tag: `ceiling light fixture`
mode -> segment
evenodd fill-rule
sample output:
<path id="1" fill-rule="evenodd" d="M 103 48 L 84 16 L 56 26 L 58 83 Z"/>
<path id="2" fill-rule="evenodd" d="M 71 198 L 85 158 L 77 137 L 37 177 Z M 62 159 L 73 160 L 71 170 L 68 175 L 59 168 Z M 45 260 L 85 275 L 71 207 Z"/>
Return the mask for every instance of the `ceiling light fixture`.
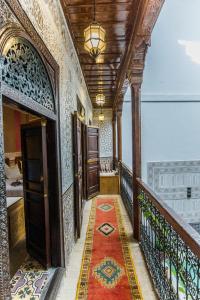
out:
<path id="1" fill-rule="evenodd" d="M 102 122 L 104 121 L 104 115 L 102 111 L 102 107 L 101 106 L 101 111 L 99 115 L 99 121 Z"/>
<path id="2" fill-rule="evenodd" d="M 94 1 L 94 17 L 93 21 L 84 31 L 84 46 L 85 50 L 89 52 L 91 56 L 95 59 L 105 50 L 106 46 L 105 37 L 106 33 L 102 26 L 97 22 L 96 23 L 95 17 L 96 13 L 95 8 L 95 0 Z"/>
<path id="3" fill-rule="evenodd" d="M 103 106 L 105 103 L 105 95 L 103 94 L 97 94 L 96 97 L 96 102 L 99 106 Z"/>

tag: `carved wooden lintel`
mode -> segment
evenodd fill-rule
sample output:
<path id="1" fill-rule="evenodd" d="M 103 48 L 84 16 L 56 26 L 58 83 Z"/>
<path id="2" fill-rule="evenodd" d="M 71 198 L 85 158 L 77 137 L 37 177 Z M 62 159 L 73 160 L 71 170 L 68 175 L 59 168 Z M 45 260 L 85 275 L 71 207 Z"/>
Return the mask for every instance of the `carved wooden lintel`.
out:
<path id="1" fill-rule="evenodd" d="M 142 23 L 140 34 L 145 35 L 151 35 L 153 29 L 159 15 L 162 7 L 165 1 L 166 0 L 149 0 L 147 6 L 145 14 L 143 18 Z"/>
<path id="2" fill-rule="evenodd" d="M 127 77 L 131 85 L 141 85 L 143 80 L 143 74 L 145 63 L 145 59 L 148 47 L 151 42 L 151 34 L 165 0 L 147 0 L 144 6 L 138 19 L 138 27 L 136 36 L 131 45 L 132 52 L 128 54 L 129 58 L 127 59 L 128 63 L 124 65 L 124 72 L 121 72 L 121 78 L 119 78 L 118 90 L 116 92 L 116 98 L 114 102 L 114 106 L 118 106 L 118 96 L 122 93 L 123 87 L 124 77 Z"/>

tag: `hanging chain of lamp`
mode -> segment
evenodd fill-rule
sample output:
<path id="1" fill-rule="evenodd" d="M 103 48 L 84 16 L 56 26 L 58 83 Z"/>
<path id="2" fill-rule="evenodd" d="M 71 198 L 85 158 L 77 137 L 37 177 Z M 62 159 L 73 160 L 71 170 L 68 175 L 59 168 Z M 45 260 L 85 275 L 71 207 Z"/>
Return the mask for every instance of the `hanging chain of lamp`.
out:
<path id="1" fill-rule="evenodd" d="M 102 122 L 104 121 L 104 115 L 102 109 L 102 105 L 101 107 L 101 111 L 99 115 L 99 121 Z"/>
<path id="2" fill-rule="evenodd" d="M 106 33 L 102 26 L 97 22 L 96 23 L 95 17 L 96 13 L 95 8 L 95 0 L 94 1 L 94 17 L 93 21 L 84 31 L 84 46 L 85 50 L 89 52 L 91 56 L 95 59 L 105 50 L 106 46 L 105 37 Z"/>

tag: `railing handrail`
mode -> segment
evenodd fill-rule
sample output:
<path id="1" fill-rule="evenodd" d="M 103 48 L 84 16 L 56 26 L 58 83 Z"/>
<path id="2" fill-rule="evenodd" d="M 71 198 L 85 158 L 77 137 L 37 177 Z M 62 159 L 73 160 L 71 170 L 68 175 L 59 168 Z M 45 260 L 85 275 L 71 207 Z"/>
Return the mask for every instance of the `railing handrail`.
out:
<path id="1" fill-rule="evenodd" d="M 150 187 L 139 178 L 136 179 L 138 184 L 149 198 L 158 210 L 164 217 L 168 223 L 169 223 L 182 239 L 185 243 L 196 256 L 200 259 L 200 235 L 188 224 L 173 210 L 153 191 L 152 191 Z"/>
<path id="2" fill-rule="evenodd" d="M 132 171 L 124 162 L 120 161 L 120 163 L 126 170 L 131 176 L 133 176 L 133 172 Z"/>

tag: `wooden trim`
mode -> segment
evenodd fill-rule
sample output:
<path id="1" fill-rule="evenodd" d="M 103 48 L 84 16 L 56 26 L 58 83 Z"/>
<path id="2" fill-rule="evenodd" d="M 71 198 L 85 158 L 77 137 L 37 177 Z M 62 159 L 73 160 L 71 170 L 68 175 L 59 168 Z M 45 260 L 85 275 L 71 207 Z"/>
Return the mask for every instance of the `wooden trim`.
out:
<path id="1" fill-rule="evenodd" d="M 143 182 L 140 178 L 136 178 L 136 182 L 137 186 L 138 187 L 142 189 L 149 199 L 158 210 L 161 214 L 166 220 L 174 229 L 177 233 L 196 256 L 200 259 L 200 235 L 188 224 L 175 212 L 157 195 L 150 189 L 148 185 Z"/>
<path id="2" fill-rule="evenodd" d="M 137 188 L 136 179 L 137 177 L 141 178 L 141 101 L 140 103 L 141 97 L 141 89 L 140 85 L 131 85 L 131 89 L 132 109 L 132 156 L 133 184 L 133 188 L 134 194 L 133 192 L 134 197 L 133 202 L 133 216 L 134 238 L 138 240 L 140 239 L 139 225 L 140 221 L 140 217 L 139 213 L 140 213 L 138 200 L 137 197 Z"/>
<path id="3" fill-rule="evenodd" d="M 112 122 L 112 126 L 113 136 L 112 134 L 113 138 L 113 168 L 115 169 L 116 151 L 116 116 L 114 116 Z"/>
<path id="4" fill-rule="evenodd" d="M 118 140 L 117 138 L 118 152 L 118 161 L 122 161 L 122 123 L 121 116 L 122 118 L 122 113 L 123 112 L 119 111 L 117 113 L 117 132 Z"/>

